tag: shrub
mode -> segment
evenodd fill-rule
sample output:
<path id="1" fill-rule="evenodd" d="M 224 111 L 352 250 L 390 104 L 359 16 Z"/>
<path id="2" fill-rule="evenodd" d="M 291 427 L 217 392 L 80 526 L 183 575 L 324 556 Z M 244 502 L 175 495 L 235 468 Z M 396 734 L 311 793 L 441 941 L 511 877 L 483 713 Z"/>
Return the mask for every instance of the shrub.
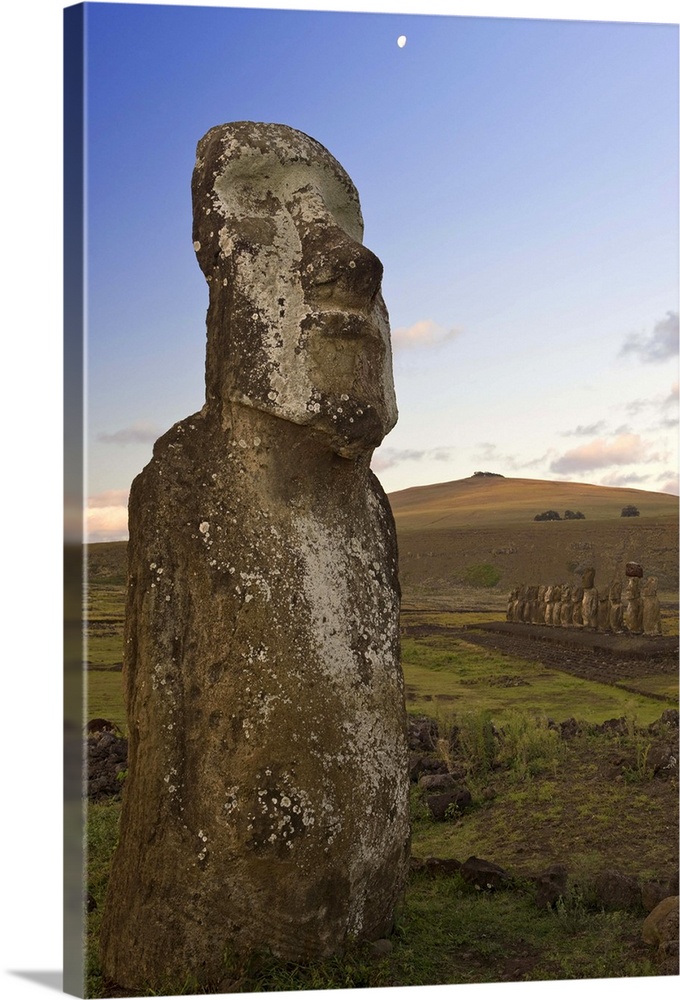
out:
<path id="1" fill-rule="evenodd" d="M 500 747 L 499 756 L 500 762 L 509 768 L 518 779 L 522 780 L 545 771 L 550 771 L 554 774 L 562 754 L 563 745 L 556 731 L 548 726 L 548 720 L 518 712 L 513 712 L 500 731 Z"/>
<path id="2" fill-rule="evenodd" d="M 534 519 L 536 521 L 544 521 L 561 520 L 560 514 L 556 511 L 552 510 L 549 510 L 535 516 Z"/>
<path id="3" fill-rule="evenodd" d="M 497 751 L 496 731 L 488 711 L 484 710 L 463 715 L 454 730 L 456 743 L 462 752 L 471 772 L 477 776 L 484 776 L 492 769 L 496 761 Z"/>
<path id="4" fill-rule="evenodd" d="M 573 519 L 585 519 L 585 515 L 582 512 L 578 511 L 575 512 L 570 510 L 566 510 L 564 514 L 564 520 Z"/>
<path id="5" fill-rule="evenodd" d="M 621 513 L 621 517 L 636 517 L 640 516 L 640 511 L 635 505 L 629 504 L 622 509 Z"/>
<path id="6" fill-rule="evenodd" d="M 465 581 L 469 586 L 489 588 L 495 586 L 500 580 L 502 575 L 501 571 L 491 564 L 477 564 L 466 567 L 465 572 Z"/>

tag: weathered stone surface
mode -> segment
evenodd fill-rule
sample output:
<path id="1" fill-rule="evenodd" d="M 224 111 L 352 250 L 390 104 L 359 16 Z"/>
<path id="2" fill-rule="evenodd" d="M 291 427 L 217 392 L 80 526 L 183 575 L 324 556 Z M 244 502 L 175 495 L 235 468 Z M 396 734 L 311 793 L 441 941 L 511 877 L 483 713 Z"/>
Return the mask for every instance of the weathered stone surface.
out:
<path id="1" fill-rule="evenodd" d="M 560 624 L 564 627 L 572 625 L 573 619 L 573 591 L 571 586 L 565 585 L 562 589 L 562 598 L 560 612 Z"/>
<path id="2" fill-rule="evenodd" d="M 655 577 L 649 577 L 642 588 L 642 629 L 645 635 L 656 635 L 661 634 L 661 624 L 660 603 L 657 594 L 657 581 Z"/>
<path id="3" fill-rule="evenodd" d="M 612 632 L 617 633 L 623 632 L 623 607 L 621 599 L 622 589 L 621 582 L 615 581 L 610 585 L 609 594 L 609 602 L 610 608 L 609 627 Z"/>
<path id="4" fill-rule="evenodd" d="M 568 871 L 565 865 L 559 864 L 554 864 L 533 878 L 536 889 L 536 905 L 542 909 L 555 906 L 558 900 L 566 895 L 568 880 Z"/>
<path id="5" fill-rule="evenodd" d="M 671 954 L 674 946 L 677 953 L 679 908 L 678 895 L 664 898 L 649 914 L 644 921 L 642 928 L 642 938 L 645 943 L 654 946 L 662 953 Z"/>
<path id="6" fill-rule="evenodd" d="M 399 654 L 397 556 L 393 518 L 385 494 L 368 467 L 373 449 L 396 421 L 387 314 L 380 292 L 382 265 L 363 245 L 358 194 L 342 167 L 314 140 L 285 126 L 244 123 L 213 128 L 199 143 L 193 182 L 194 246 L 209 286 L 206 403 L 201 411 L 177 424 L 156 443 L 152 460 L 133 483 L 130 499 L 129 578 L 124 676 L 129 727 L 129 768 L 118 851 L 115 855 L 102 925 L 102 967 L 108 979 L 131 990 L 194 974 L 202 987 L 220 988 L 224 955 L 264 948 L 289 960 L 337 953 L 349 936 L 374 940 L 388 933 L 408 868 L 408 758 L 403 683 Z"/>
<path id="7" fill-rule="evenodd" d="M 439 733 L 438 723 L 433 719 L 426 716 L 408 717 L 407 732 L 409 750 L 428 753 L 436 750 Z"/>
<path id="8" fill-rule="evenodd" d="M 623 622 L 626 629 L 633 634 L 641 633 L 643 629 L 643 620 L 640 579 L 639 576 L 629 576 L 628 578 L 623 600 Z"/>
<path id="9" fill-rule="evenodd" d="M 471 804 L 472 797 L 468 787 L 460 786 L 451 790 L 440 792 L 426 796 L 426 803 L 432 817 L 435 821 L 442 821 L 450 817 L 452 813 L 461 811 Z"/>
<path id="10" fill-rule="evenodd" d="M 97 719 L 88 724 L 87 747 L 88 769 L 88 798 L 96 802 L 120 797 L 127 764 L 128 740 L 115 732 L 115 727 L 105 720 Z"/>
<path id="11" fill-rule="evenodd" d="M 598 588 L 597 628 L 604 631 L 609 630 L 610 614 L 609 588 Z"/>
<path id="12" fill-rule="evenodd" d="M 643 578 L 643 568 L 640 563 L 634 562 L 627 562 L 625 569 L 625 573 L 626 577 L 631 578 Z"/>
<path id="13" fill-rule="evenodd" d="M 677 895 L 677 886 L 674 893 L 670 880 L 665 880 L 655 879 L 643 883 L 641 886 L 641 899 L 643 907 L 648 913 L 652 912 L 661 901 L 672 895 Z"/>
<path id="14" fill-rule="evenodd" d="M 499 866 L 486 860 L 471 856 L 461 865 L 460 872 L 461 876 L 480 890 L 496 890 L 509 887 L 512 883 L 512 878 L 510 874 Z"/>
<path id="15" fill-rule="evenodd" d="M 448 876 L 452 876 L 458 874 L 461 868 L 461 862 L 453 858 L 446 858 L 428 857 L 421 862 L 420 869 L 433 877 Z"/>
<path id="16" fill-rule="evenodd" d="M 440 758 L 429 754 L 424 755 L 415 753 L 409 754 L 409 767 L 410 781 L 415 783 L 419 781 L 421 775 L 430 774 L 446 774 L 448 770 L 446 762 Z"/>
<path id="17" fill-rule="evenodd" d="M 583 590 L 582 607 L 582 619 L 584 627 L 593 628 L 597 628 L 598 621 L 599 599 L 597 588 L 592 586 Z"/>
<path id="18" fill-rule="evenodd" d="M 615 870 L 607 870 L 600 873 L 595 882 L 595 891 L 598 904 L 604 908 L 610 910 L 633 909 L 641 905 L 641 890 L 638 880 Z"/>
<path id="19" fill-rule="evenodd" d="M 451 773 L 429 774 L 425 774 L 420 777 L 418 783 L 421 788 L 427 791 L 434 792 L 434 791 L 441 792 L 451 791 L 459 787 L 461 783 L 462 772 L 457 770 L 456 774 Z"/>

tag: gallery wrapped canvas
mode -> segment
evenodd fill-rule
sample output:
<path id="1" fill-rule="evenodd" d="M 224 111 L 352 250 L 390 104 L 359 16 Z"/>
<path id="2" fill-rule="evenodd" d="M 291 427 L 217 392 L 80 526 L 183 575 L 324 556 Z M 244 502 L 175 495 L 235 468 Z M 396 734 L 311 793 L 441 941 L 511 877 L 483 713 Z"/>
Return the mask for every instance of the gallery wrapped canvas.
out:
<path id="1" fill-rule="evenodd" d="M 84 2 L 65 9 L 65 420 L 67 433 L 65 567 L 65 991 L 84 998 L 568 980 L 654 978 L 655 989 L 677 973 L 677 397 L 677 25 L 530 18 Z"/>

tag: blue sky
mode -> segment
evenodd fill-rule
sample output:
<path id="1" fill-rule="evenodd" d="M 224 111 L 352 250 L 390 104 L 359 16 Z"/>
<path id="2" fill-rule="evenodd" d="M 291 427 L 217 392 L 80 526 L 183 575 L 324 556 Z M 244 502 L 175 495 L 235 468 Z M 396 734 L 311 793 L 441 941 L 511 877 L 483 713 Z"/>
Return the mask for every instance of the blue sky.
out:
<path id="1" fill-rule="evenodd" d="M 130 481 L 149 459 L 154 438 L 202 405 L 207 289 L 191 248 L 190 182 L 196 142 L 213 124 L 242 119 L 283 122 L 317 137 L 345 167 L 359 189 L 366 226 L 365 242 L 385 264 L 383 292 L 391 317 L 399 422 L 373 458 L 386 491 L 462 478 L 482 469 L 525 478 L 572 480 L 677 492 L 678 334 L 678 26 L 673 24 L 91 3 L 87 5 L 89 468 L 92 540 L 125 537 L 125 504 Z"/>

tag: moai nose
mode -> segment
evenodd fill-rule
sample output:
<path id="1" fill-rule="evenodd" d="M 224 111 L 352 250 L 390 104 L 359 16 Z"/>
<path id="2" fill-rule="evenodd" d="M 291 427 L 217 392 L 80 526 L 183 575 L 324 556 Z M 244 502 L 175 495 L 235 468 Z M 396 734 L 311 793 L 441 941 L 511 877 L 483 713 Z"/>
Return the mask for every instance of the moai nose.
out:
<path id="1" fill-rule="evenodd" d="M 324 227 L 323 240 L 316 236 L 303 244 L 303 260 L 302 277 L 306 300 L 309 304 L 319 308 L 357 311 L 369 309 L 380 289 L 383 271 L 382 263 L 367 247 L 350 237 L 338 227 Z"/>

